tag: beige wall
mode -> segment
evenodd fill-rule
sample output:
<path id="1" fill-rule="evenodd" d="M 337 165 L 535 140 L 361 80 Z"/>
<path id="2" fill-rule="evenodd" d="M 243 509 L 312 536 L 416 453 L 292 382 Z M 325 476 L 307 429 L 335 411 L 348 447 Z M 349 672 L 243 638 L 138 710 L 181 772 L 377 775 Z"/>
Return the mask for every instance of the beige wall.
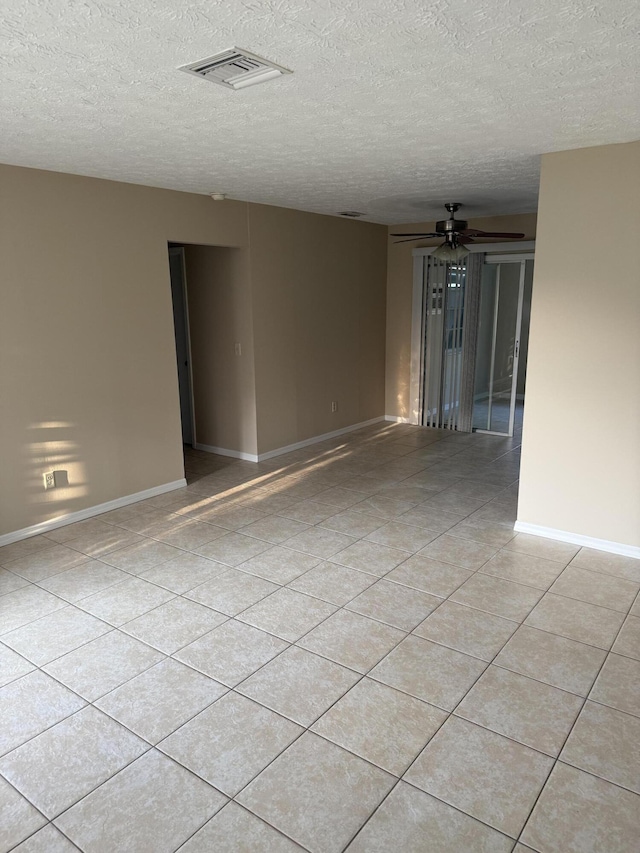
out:
<path id="1" fill-rule="evenodd" d="M 412 242 L 396 243 L 390 238 L 388 252 L 386 337 L 386 414 L 408 419 L 410 412 L 411 319 L 413 282 L 413 248 L 438 245 L 440 239 Z M 480 230 L 524 233 L 526 239 L 536 239 L 536 214 L 530 214 L 477 218 L 469 221 L 469 226 Z M 388 229 L 390 234 L 402 232 L 431 232 L 436 224 L 432 221 L 392 226 Z M 448 215 L 443 210 L 443 219 Z M 462 209 L 459 216 L 465 216 Z"/>
<path id="2" fill-rule="evenodd" d="M 0 535 L 182 478 L 183 474 L 181 436 L 167 242 L 240 248 L 230 278 L 243 283 L 242 295 L 223 303 L 239 323 L 221 344 L 227 353 L 238 335 L 243 343 L 242 381 L 251 384 L 251 345 L 246 297 L 251 272 L 256 330 L 256 359 L 262 358 L 257 395 L 261 451 L 385 413 L 383 403 L 385 229 L 378 226 L 228 201 L 216 205 L 209 197 L 0 165 L 0 348 Z M 256 452 L 254 417 L 242 391 L 229 406 L 227 424 L 214 423 L 213 439 L 245 443 L 232 449 Z M 69 486 L 44 493 L 41 474 L 53 468 L 68 470 Z M 326 411 L 326 400 L 339 399 L 340 410 L 335 417 Z M 250 264 L 248 217 L 256 236 Z"/>
<path id="3" fill-rule="evenodd" d="M 544 155 L 542 162 L 541 189 L 533 291 L 518 520 L 527 523 L 628 545 L 640 546 L 640 277 L 637 254 L 638 235 L 640 231 L 640 142 Z"/>
<path id="4" fill-rule="evenodd" d="M 251 292 L 247 253 L 239 249 L 191 245 L 184 248 L 188 299 L 194 404 L 195 440 L 199 444 L 257 454 L 256 403 Z M 240 345 L 240 356 L 236 355 L 236 344 Z"/>
<path id="5" fill-rule="evenodd" d="M 251 243 L 251 270 L 254 299 L 254 319 L 259 452 L 264 452 L 356 423 L 384 415 L 384 383 L 386 240 L 386 227 L 253 204 L 249 211 Z M 338 401 L 338 412 L 331 413 L 331 401 Z"/>

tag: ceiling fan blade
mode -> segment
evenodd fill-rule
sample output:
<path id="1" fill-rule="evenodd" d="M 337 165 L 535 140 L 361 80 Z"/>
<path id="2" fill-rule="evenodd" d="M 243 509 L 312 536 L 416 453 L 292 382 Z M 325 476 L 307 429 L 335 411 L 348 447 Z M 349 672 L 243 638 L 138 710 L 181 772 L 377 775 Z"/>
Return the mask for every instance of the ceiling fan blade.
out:
<path id="1" fill-rule="evenodd" d="M 444 235 L 440 233 L 402 233 L 398 234 L 392 234 L 389 236 L 398 237 L 412 237 L 416 239 L 423 239 L 439 237 Z"/>
<path id="2" fill-rule="evenodd" d="M 421 235 L 417 236 L 409 237 L 402 239 L 392 241 L 394 244 L 408 242 L 415 242 L 426 238 Z M 427 238 L 431 236 L 432 235 L 427 235 Z M 394 234 L 390 236 L 395 236 Z M 440 235 L 435 235 L 438 236 Z"/>
<path id="3" fill-rule="evenodd" d="M 494 232 L 488 232 L 475 229 L 466 229 L 460 232 L 461 236 L 480 237 L 504 238 L 521 239 L 525 236 L 524 233 Z"/>

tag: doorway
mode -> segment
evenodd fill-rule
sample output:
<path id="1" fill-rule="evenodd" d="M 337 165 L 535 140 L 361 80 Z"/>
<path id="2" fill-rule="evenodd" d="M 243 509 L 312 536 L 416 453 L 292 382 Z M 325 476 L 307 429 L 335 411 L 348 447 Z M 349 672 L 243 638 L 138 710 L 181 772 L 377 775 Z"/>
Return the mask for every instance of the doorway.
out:
<path id="1" fill-rule="evenodd" d="M 486 255 L 482 271 L 480 289 L 480 302 L 475 371 L 473 426 L 474 431 L 490 434 L 511 436 L 522 427 L 529 320 L 533 274 L 533 255 Z"/>
<path id="2" fill-rule="evenodd" d="M 518 244 L 473 245 L 465 258 L 453 263 L 443 263 L 431 257 L 432 248 L 414 250 L 414 276 L 411 353 L 411 423 L 464 432 L 474 431 L 511 437 L 522 428 L 526 366 L 535 243 L 528 241 Z"/>
<path id="3" fill-rule="evenodd" d="M 193 446 L 195 442 L 193 391 L 193 387 L 191 367 L 191 353 L 186 275 L 185 252 L 184 247 L 169 245 L 169 259 L 176 353 L 183 444 Z"/>

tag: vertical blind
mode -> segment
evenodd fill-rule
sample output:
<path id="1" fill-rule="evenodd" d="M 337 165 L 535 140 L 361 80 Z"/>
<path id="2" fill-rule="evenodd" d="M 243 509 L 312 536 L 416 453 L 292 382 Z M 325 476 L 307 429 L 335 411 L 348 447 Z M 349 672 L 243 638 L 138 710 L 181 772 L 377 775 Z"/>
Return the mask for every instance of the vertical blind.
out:
<path id="1" fill-rule="evenodd" d="M 473 395 L 481 270 L 484 257 L 479 253 L 469 255 L 462 261 L 451 263 L 441 262 L 429 255 L 424 256 L 423 279 L 422 359 L 421 408 L 423 425 L 467 432 L 472 429 Z"/>

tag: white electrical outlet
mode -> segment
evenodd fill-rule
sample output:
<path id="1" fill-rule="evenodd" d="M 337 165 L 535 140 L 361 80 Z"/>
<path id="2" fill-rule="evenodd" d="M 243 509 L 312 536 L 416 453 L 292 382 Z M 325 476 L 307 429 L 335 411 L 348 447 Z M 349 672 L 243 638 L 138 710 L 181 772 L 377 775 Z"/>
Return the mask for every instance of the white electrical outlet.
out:
<path id="1" fill-rule="evenodd" d="M 49 472 L 43 473 L 44 487 L 46 491 L 50 489 L 55 488 L 55 476 L 53 471 Z"/>
<path id="2" fill-rule="evenodd" d="M 241 343 L 237 342 L 235 344 L 235 355 L 237 356 L 241 356 L 242 352 Z"/>
<path id="3" fill-rule="evenodd" d="M 333 401 L 332 403 L 331 401 L 331 412 L 334 413 L 338 411 L 338 405 L 337 401 Z"/>

